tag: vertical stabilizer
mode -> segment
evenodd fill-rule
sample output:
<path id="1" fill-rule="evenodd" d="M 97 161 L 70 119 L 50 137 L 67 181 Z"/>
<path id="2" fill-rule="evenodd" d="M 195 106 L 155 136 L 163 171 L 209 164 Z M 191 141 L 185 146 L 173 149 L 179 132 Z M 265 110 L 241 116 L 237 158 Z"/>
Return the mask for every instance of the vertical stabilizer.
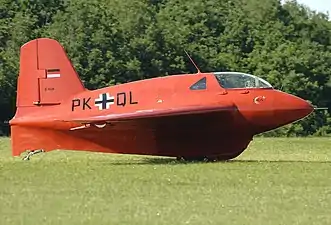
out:
<path id="1" fill-rule="evenodd" d="M 70 96 L 85 90 L 83 85 L 60 43 L 54 40 L 46 38 L 41 38 L 30 41 L 21 47 L 20 60 L 20 70 L 18 78 L 17 99 L 17 108 L 26 107 L 34 107 L 59 104 Z"/>

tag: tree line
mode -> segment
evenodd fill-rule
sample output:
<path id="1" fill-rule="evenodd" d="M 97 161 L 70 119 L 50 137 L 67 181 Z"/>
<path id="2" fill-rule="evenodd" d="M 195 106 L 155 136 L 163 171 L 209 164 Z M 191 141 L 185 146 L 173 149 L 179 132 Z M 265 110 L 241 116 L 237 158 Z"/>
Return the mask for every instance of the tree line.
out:
<path id="1" fill-rule="evenodd" d="M 39 37 L 48 37 L 56 39 L 63 45 L 86 87 L 92 89 L 153 77 L 182 73 L 193 73 L 195 69 L 185 55 L 184 50 L 188 51 L 203 71 L 237 71 L 253 74 L 265 79 L 276 88 L 309 100 L 315 105 L 323 107 L 331 107 L 331 22 L 326 14 L 315 12 L 295 1 L 287 1 L 284 5 L 278 0 L 189 0 L 132 0 L 128 1 L 118 0 L 34 0 L 0 0 L 0 121 L 9 121 L 15 113 L 16 86 L 19 64 L 19 50 L 22 44 Z M 320 109 L 304 120 L 264 135 L 285 136 L 327 135 L 331 133 L 331 120 L 330 111 Z M 6 133 L 7 126 L 1 126 L 2 133 Z"/>

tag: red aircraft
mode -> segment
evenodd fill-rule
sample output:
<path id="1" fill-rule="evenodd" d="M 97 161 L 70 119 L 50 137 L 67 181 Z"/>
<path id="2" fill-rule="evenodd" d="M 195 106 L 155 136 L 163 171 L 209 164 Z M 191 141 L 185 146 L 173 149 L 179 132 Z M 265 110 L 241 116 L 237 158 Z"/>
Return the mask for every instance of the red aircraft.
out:
<path id="1" fill-rule="evenodd" d="M 137 81 L 94 90 L 86 90 L 60 43 L 49 38 L 39 38 L 31 41 L 22 46 L 20 56 L 20 70 L 18 78 L 17 99 L 17 113 L 11 121 L 12 153 L 15 157 L 26 151 L 31 150 L 25 159 L 38 152 L 57 150 L 79 150 L 112 153 L 150 155 L 175 157 L 188 160 L 227 160 L 237 157 L 246 149 L 254 135 L 274 129 L 306 117 L 314 110 L 313 106 L 301 98 L 276 90 L 266 81 L 253 75 L 236 72 L 217 72 L 203 73 L 198 70 L 198 74 L 186 74 L 161 77 Z"/>

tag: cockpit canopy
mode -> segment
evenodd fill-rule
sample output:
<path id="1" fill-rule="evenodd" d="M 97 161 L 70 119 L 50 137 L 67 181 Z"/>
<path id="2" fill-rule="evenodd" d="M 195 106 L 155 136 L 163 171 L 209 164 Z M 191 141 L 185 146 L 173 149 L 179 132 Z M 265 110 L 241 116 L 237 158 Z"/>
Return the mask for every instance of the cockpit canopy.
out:
<path id="1" fill-rule="evenodd" d="M 266 81 L 261 78 L 254 76 L 254 75 L 237 72 L 215 72 L 214 74 L 218 81 L 221 86 L 226 89 L 241 88 L 272 88 L 272 86 Z"/>

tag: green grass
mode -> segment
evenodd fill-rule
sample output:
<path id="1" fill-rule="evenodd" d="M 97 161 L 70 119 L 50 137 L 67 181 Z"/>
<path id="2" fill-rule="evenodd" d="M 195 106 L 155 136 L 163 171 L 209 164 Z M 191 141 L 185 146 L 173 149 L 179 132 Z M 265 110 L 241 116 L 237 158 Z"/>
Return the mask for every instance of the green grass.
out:
<path id="1" fill-rule="evenodd" d="M 277 138 L 256 138 L 242 155 L 231 162 L 215 163 L 180 163 L 168 158 L 117 155 L 79 152 L 56 151 L 33 156 L 30 161 L 23 161 L 19 158 L 13 158 L 10 154 L 9 139 L 0 139 L 0 224 L 71 224 L 152 224 L 200 224 L 278 224 L 331 224 L 331 139 L 327 138 Z"/>

